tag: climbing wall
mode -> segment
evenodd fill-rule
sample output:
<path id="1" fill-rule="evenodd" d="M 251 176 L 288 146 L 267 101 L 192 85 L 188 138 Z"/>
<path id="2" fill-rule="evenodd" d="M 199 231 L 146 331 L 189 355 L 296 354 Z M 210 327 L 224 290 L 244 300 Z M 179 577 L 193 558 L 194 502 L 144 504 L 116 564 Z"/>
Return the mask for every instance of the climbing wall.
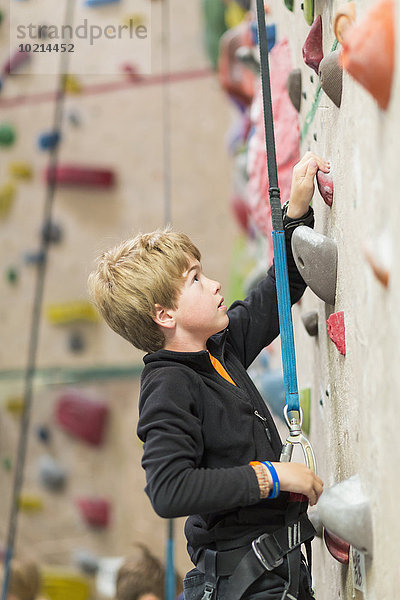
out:
<path id="1" fill-rule="evenodd" d="M 36 374 L 15 552 L 21 557 L 34 556 L 43 566 L 59 566 L 65 579 L 66 569 L 93 571 L 93 564 L 109 557 L 124 557 L 132 551 L 134 541 L 146 543 L 161 559 L 164 554 L 166 522 L 155 515 L 143 490 L 145 478 L 140 465 L 141 447 L 136 437 L 138 384 L 143 356 L 99 321 L 88 302 L 86 280 L 100 251 L 139 231 L 150 231 L 165 224 L 163 144 L 165 130 L 162 52 L 162 3 L 151 2 L 150 30 L 152 49 L 151 72 L 142 75 L 129 54 L 113 73 L 73 74 L 68 79 L 59 146 L 59 164 L 62 168 L 54 200 L 53 218 L 41 314 Z M 3 505 L 0 516 L 0 545 L 4 551 L 15 468 L 22 404 L 24 371 L 27 359 L 46 193 L 45 181 L 50 149 L 55 143 L 53 125 L 58 76 L 30 73 L 28 72 L 8 74 L 3 70 L 0 97 L 0 227 L 2 240 L 0 313 L 3 342 L 0 349 L 0 487 Z M 236 229 L 227 201 L 230 184 L 229 160 L 225 152 L 224 136 L 232 116 L 203 50 L 202 14 L 200 1 L 170 0 L 170 111 L 171 215 L 174 228 L 186 231 L 204 253 L 204 268 L 227 287 L 232 239 Z M 134 3 L 122 0 L 111 7 L 93 7 L 93 15 L 116 15 L 120 24 L 131 14 Z M 4 6 L 0 28 L 0 57 L 4 66 L 9 58 L 9 11 Z M 189 566 L 182 530 L 183 520 L 176 521 L 177 568 L 183 574 Z"/>
<path id="2" fill-rule="evenodd" d="M 347 598 L 389 599 L 399 597 L 400 563 L 396 544 L 400 534 L 397 515 L 399 445 L 396 440 L 399 320 L 397 316 L 400 290 L 399 269 L 395 260 L 399 250 L 396 232 L 400 217 L 396 166 L 400 134 L 398 48 L 395 41 L 399 33 L 398 3 L 368 0 L 342 5 L 338 2 L 284 0 L 268 3 L 267 22 L 278 169 L 282 200 L 287 200 L 290 189 L 290 171 L 300 155 L 309 150 L 332 162 L 329 176 L 318 173 L 314 197 L 315 233 L 302 227 L 293 236 L 293 248 L 297 266 L 310 287 L 294 310 L 299 389 L 305 417 L 302 430 L 309 435 L 317 455 L 318 472 L 325 483 L 325 491 L 316 509 L 310 512 L 318 534 L 314 542 L 313 574 L 317 599 Z M 264 142 L 259 82 L 259 59 L 255 42 L 255 2 L 250 3 L 253 11 L 246 15 L 243 2 L 229 3 L 235 18 L 220 47 L 220 79 L 228 100 L 238 105 L 237 126 L 230 147 L 234 168 L 234 194 L 231 203 L 246 240 L 239 255 L 253 256 L 257 264 L 244 281 L 245 289 L 251 287 L 266 265 L 265 249 L 270 239 Z M 284 404 L 282 378 L 275 351 L 266 351 L 252 367 L 251 374 L 270 407 L 278 417 Z M 247 77 L 236 76 L 242 68 L 247 68 Z M 254 74 L 253 89 L 248 83 L 249 72 Z M 232 60 L 228 68 L 221 57 Z M 300 452 L 295 459 L 304 460 Z"/>

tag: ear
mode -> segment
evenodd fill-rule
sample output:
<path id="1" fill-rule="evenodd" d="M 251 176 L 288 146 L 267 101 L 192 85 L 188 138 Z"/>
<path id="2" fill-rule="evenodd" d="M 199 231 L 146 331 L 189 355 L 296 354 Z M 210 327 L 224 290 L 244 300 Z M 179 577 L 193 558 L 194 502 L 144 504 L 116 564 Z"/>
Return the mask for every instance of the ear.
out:
<path id="1" fill-rule="evenodd" d="M 159 304 L 155 304 L 155 315 L 152 320 L 158 325 L 164 328 L 171 329 L 175 327 L 175 320 L 174 311 L 171 309 L 167 309 L 163 307 Z"/>

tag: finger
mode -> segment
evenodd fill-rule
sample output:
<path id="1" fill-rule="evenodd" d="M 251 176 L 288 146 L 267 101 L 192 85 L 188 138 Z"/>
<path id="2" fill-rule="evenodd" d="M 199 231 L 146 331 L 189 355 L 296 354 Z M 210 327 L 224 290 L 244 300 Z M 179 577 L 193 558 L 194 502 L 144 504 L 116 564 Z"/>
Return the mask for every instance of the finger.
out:
<path id="1" fill-rule="evenodd" d="M 309 150 L 302 158 L 298 164 L 300 164 L 303 166 L 307 164 L 310 160 L 314 160 L 318 163 L 319 168 L 325 172 L 329 172 L 330 168 L 330 162 L 324 159 L 318 155 L 310 151 Z"/>
<path id="2" fill-rule="evenodd" d="M 308 163 L 305 175 L 308 179 L 313 179 L 316 174 L 318 170 L 318 164 L 314 159 L 310 159 L 309 163 Z"/>

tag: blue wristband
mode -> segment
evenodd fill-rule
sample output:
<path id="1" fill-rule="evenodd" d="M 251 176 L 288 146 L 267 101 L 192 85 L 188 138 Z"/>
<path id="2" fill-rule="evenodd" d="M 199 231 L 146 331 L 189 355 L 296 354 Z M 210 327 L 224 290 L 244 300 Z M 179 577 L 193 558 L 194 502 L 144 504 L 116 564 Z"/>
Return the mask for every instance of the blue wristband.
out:
<path id="1" fill-rule="evenodd" d="M 272 487 L 268 497 L 269 499 L 273 499 L 278 497 L 280 492 L 280 484 L 278 476 L 276 471 L 274 467 L 271 462 L 267 461 L 263 461 L 262 464 L 264 464 L 268 469 L 271 475 L 272 479 Z"/>

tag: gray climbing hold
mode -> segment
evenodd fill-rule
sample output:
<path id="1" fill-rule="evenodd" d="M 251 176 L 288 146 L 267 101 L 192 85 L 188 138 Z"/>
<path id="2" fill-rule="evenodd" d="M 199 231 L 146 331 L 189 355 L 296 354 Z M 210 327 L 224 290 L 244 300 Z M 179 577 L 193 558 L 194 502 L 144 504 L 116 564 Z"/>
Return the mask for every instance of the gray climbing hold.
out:
<path id="1" fill-rule="evenodd" d="M 299 68 L 292 70 L 289 74 L 286 85 L 290 99 L 297 112 L 300 112 L 301 105 L 302 91 L 302 74 Z"/>
<path id="2" fill-rule="evenodd" d="M 67 471 L 58 461 L 49 455 L 42 455 L 39 460 L 39 474 L 42 484 L 47 488 L 53 491 L 60 491 L 65 485 L 67 477 Z"/>
<path id="3" fill-rule="evenodd" d="M 335 301 L 337 272 L 337 245 L 335 241 L 321 234 L 306 226 L 300 226 L 295 229 L 292 238 L 292 249 L 295 262 L 298 269 L 305 282 L 316 295 L 327 303 L 333 305 Z"/>
<path id="4" fill-rule="evenodd" d="M 308 334 L 313 337 L 318 335 L 318 312 L 316 310 L 305 313 L 301 317 L 303 324 Z"/>
<path id="5" fill-rule="evenodd" d="M 354 547 L 372 557 L 373 547 L 373 540 L 372 523 L 370 505 L 368 500 L 361 489 L 361 482 L 358 475 L 355 475 L 337 484 L 324 492 L 319 499 L 318 506 L 319 515 L 323 525 L 326 529 L 342 539 Z"/>
<path id="6" fill-rule="evenodd" d="M 319 514 L 318 504 L 308 511 L 308 515 L 307 515 L 313 526 L 316 531 L 316 536 L 320 538 L 322 538 L 323 534 L 323 525 L 321 519 L 320 512 Z"/>
<path id="7" fill-rule="evenodd" d="M 99 568 L 99 558 L 94 554 L 84 549 L 76 549 L 73 554 L 73 562 L 85 573 L 89 575 L 95 575 Z"/>
<path id="8" fill-rule="evenodd" d="M 324 91 L 339 109 L 340 108 L 342 95 L 342 86 L 343 72 L 339 62 L 340 52 L 341 51 L 337 50 L 332 52 L 322 59 L 319 66 L 319 74 L 321 86 Z"/>

